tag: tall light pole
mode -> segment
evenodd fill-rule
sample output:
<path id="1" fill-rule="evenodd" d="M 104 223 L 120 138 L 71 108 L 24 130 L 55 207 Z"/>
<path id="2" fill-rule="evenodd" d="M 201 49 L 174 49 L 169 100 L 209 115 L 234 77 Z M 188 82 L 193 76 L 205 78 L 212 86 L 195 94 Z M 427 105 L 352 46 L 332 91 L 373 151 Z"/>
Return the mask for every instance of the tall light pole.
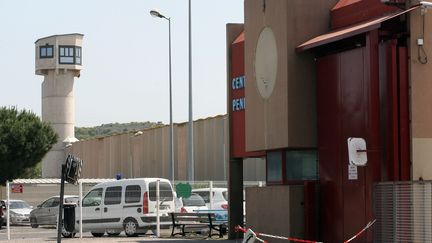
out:
<path id="1" fill-rule="evenodd" d="M 175 174 L 174 153 L 173 131 L 172 109 L 172 82 L 171 61 L 171 25 L 170 18 L 163 15 L 157 10 L 151 10 L 150 12 L 151 16 L 161 18 L 168 20 L 169 28 L 169 101 L 170 123 L 170 137 L 169 139 L 170 143 L 169 150 L 169 154 L 171 166 L 171 179 L 173 184 L 174 184 Z"/>
<path id="2" fill-rule="evenodd" d="M 191 0 L 189 0 L 189 127 L 188 137 L 189 145 L 188 144 L 189 151 L 188 149 L 189 166 L 188 179 L 193 182 L 194 180 L 194 150 L 193 145 L 194 147 L 193 136 L 193 122 L 192 101 L 192 50 L 191 29 Z"/>
<path id="3" fill-rule="evenodd" d="M 129 178 L 133 178 L 133 161 L 132 144 L 133 140 L 131 140 L 135 137 L 142 135 L 144 133 L 141 131 L 137 131 L 139 132 L 134 133 L 134 135 L 130 136 L 129 139 L 129 170 Z"/>

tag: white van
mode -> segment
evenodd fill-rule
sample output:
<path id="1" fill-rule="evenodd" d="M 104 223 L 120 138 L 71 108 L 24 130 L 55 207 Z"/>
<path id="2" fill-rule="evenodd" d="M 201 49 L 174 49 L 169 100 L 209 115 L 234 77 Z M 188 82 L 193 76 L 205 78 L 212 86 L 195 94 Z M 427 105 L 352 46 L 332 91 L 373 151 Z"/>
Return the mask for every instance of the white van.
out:
<path id="1" fill-rule="evenodd" d="M 160 178 L 137 178 L 135 179 L 125 179 L 116 181 L 101 183 L 93 187 L 82 200 L 83 224 L 83 231 L 90 231 L 94 237 L 101 237 L 106 233 L 110 236 L 118 236 L 124 229 L 126 236 L 134 236 L 140 233 L 145 233 L 149 230 L 156 230 L 156 192 L 157 182 L 159 179 L 160 199 L 159 211 L 161 228 L 168 228 L 171 224 L 169 213 L 174 212 L 175 208 L 172 185 L 169 180 Z M 80 212 L 80 206 L 75 208 L 76 223 L 74 228 L 78 233 L 80 226 L 79 218 Z"/>

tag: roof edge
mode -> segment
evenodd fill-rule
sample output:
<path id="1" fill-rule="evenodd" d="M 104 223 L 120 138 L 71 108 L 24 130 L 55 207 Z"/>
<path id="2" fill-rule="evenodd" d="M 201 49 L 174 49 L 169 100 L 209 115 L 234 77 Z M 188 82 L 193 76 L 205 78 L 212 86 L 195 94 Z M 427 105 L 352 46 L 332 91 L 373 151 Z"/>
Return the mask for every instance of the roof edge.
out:
<path id="1" fill-rule="evenodd" d="M 71 33 L 67 34 L 62 34 L 52 35 L 44 37 L 38 38 L 35 42 L 35 44 L 39 41 L 43 39 L 51 38 L 53 37 L 68 36 L 73 35 L 84 36 L 84 34 L 78 33 Z"/>

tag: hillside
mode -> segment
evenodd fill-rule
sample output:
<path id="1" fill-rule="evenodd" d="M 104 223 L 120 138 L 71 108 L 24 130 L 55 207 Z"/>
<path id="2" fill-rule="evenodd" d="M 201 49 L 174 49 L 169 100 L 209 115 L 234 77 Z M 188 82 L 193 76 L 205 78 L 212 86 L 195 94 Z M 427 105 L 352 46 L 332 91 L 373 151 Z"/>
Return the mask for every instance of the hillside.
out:
<path id="1" fill-rule="evenodd" d="M 146 121 L 148 122 L 141 122 L 121 123 L 117 123 L 103 124 L 99 126 L 91 127 L 75 127 L 75 137 L 80 140 L 85 140 L 99 137 L 112 135 L 121 133 L 125 133 L 129 131 L 136 131 L 156 127 L 162 124 L 160 123 L 156 123 Z"/>

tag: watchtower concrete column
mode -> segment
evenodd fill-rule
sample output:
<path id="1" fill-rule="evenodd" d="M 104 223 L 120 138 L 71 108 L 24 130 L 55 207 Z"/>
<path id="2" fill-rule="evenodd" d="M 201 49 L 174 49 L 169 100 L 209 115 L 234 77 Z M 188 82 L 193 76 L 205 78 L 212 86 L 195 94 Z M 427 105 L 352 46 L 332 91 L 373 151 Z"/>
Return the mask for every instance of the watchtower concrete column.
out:
<path id="1" fill-rule="evenodd" d="M 79 141 L 74 137 L 75 117 L 74 92 L 74 78 L 80 76 L 80 72 L 82 68 L 82 34 L 67 34 L 65 35 L 55 35 L 39 39 L 35 42 L 36 54 L 36 74 L 44 76 L 44 80 L 42 84 L 42 120 L 51 124 L 52 127 L 58 136 L 58 141 L 42 160 L 42 176 L 45 178 L 60 178 L 61 164 L 66 160 L 65 147 L 74 142 Z"/>

